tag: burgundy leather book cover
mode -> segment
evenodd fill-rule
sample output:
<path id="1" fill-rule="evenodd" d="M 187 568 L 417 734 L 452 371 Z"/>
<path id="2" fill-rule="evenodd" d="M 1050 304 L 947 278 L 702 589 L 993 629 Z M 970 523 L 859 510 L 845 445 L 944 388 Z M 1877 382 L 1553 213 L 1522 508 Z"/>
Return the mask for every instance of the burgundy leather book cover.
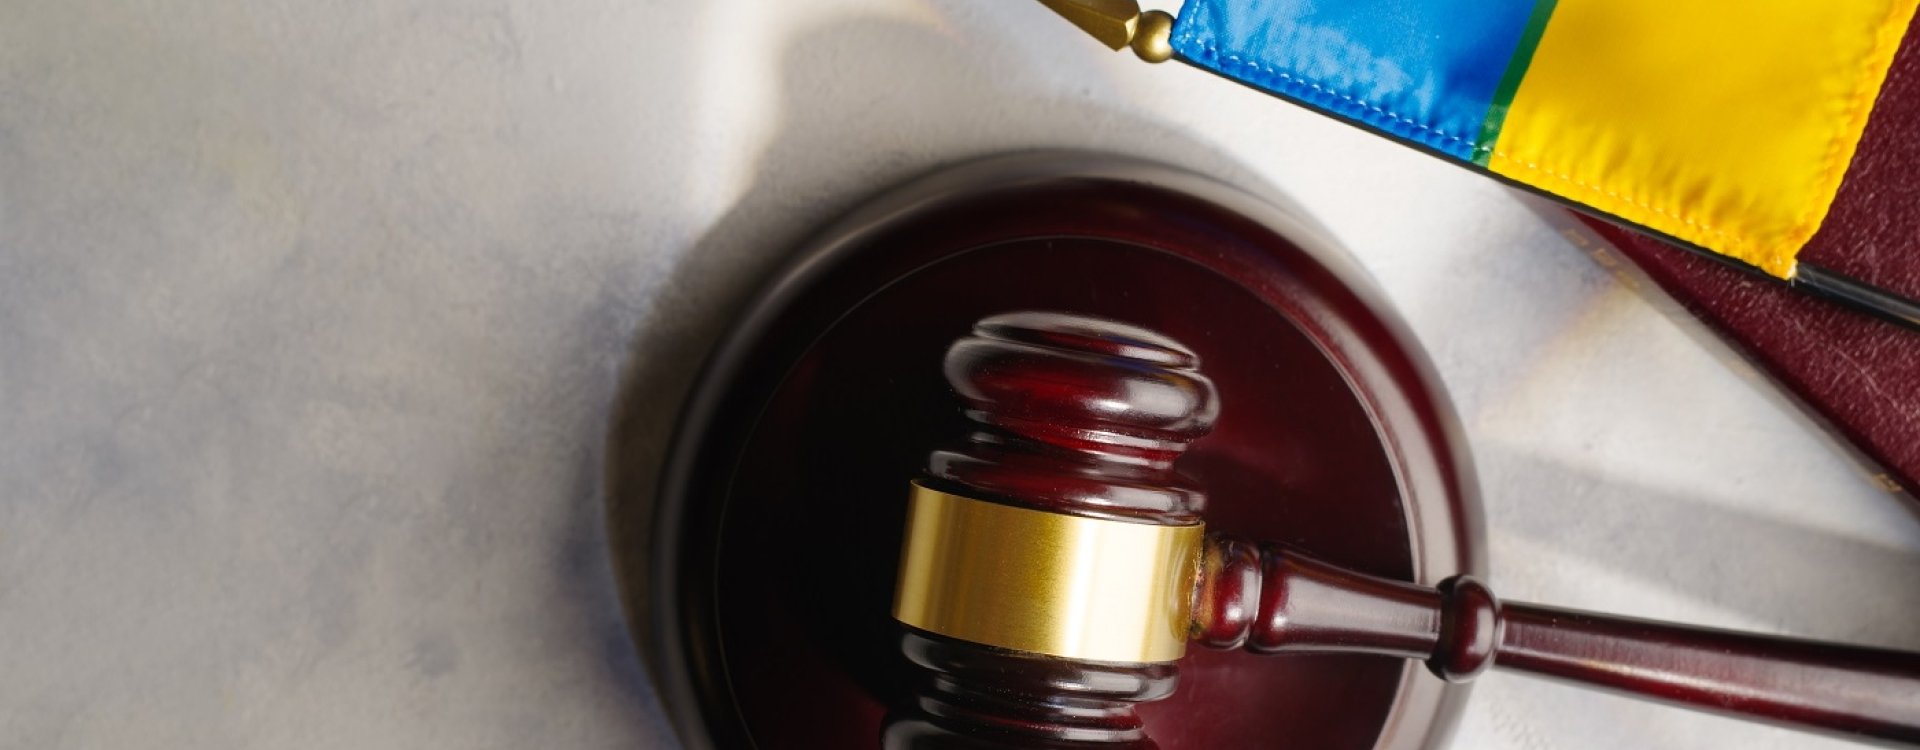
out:
<path id="1" fill-rule="evenodd" d="M 1582 217 L 1590 227 L 1678 303 L 1722 336 L 1733 348 L 1792 393 L 1809 413 L 1879 466 L 1875 479 L 1891 492 L 1904 489 L 1910 501 L 1920 497 L 1920 334 L 1840 307 L 1751 272 L 1740 270 L 1605 222 Z M 1800 258 L 1911 298 L 1920 299 L 1920 34 L 1918 25 L 1907 34 L 1832 211 Z"/>

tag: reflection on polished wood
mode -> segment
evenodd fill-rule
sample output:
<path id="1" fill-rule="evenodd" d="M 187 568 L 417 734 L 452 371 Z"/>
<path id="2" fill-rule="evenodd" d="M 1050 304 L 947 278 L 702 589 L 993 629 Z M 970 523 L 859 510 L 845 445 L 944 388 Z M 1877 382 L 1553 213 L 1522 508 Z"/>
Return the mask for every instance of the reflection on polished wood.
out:
<path id="1" fill-rule="evenodd" d="M 1182 516 L 1197 524 L 1201 485 L 1209 531 L 1289 541 L 1327 561 L 1383 577 L 1427 582 L 1484 565 L 1471 466 L 1432 373 L 1358 268 L 1296 214 L 1201 175 L 1115 156 L 1041 151 L 952 167 L 887 192 L 810 240 L 740 315 L 687 403 L 654 505 L 613 504 L 616 561 L 659 693 L 688 748 L 877 748 L 887 737 L 939 736 L 914 707 L 926 671 L 901 658 L 902 640 L 920 663 L 1002 675 L 1002 690 L 942 701 L 946 713 L 1004 704 L 1009 695 L 1075 694 L 1083 732 L 1151 737 L 1167 749 L 1259 747 L 1278 735 L 1315 750 L 1415 750 L 1443 738 L 1466 691 L 1383 657 L 1334 654 L 1248 662 L 1230 653 L 1191 648 L 1177 664 L 1183 690 L 1171 692 L 1174 666 L 1148 668 L 965 649 L 919 630 L 903 634 L 891 614 L 906 518 L 903 483 L 927 463 L 927 450 L 969 430 L 941 372 L 944 351 L 983 317 L 1010 310 L 1041 309 L 1136 321 L 1167 333 L 1205 361 L 1216 393 L 1236 407 L 1183 455 L 1181 476 L 1144 477 L 1117 503 L 1079 514 L 1155 523 Z M 1022 471 L 1022 457 L 1007 455 L 1005 485 L 1038 499 L 1078 487 L 1073 474 Z M 990 463 L 948 467 L 978 484 L 996 482 Z M 1162 420 L 1157 433 L 1179 442 L 1194 426 Z M 1181 413 L 1171 391 L 1157 391 L 1153 408 Z M 1178 355 L 1135 347 L 1133 355 L 1178 362 Z M 1116 459 L 1156 464 L 1152 450 Z M 1049 478 L 1053 488 L 1021 484 L 1020 476 Z M 1109 699 L 1124 705 L 1100 720 Z"/>
<path id="2" fill-rule="evenodd" d="M 1460 683 L 1496 666 L 1715 712 L 1851 737 L 1920 743 L 1920 654 L 1668 624 L 1500 601 L 1472 576 L 1455 576 L 1434 588 L 1351 571 L 1279 545 L 1211 536 L 1189 586 L 1142 578 L 1133 584 L 1164 599 L 1139 603 L 1144 610 L 1189 609 L 1192 638 L 1208 646 L 1270 654 L 1365 653 L 1422 660 L 1439 679 Z M 1205 495 L 1172 471 L 1176 458 L 1211 428 L 1221 405 L 1193 352 L 1147 329 L 1085 316 L 1024 312 L 988 317 L 948 351 L 945 372 L 975 428 L 964 444 L 932 453 L 924 482 L 945 492 L 1024 509 L 1008 521 L 1050 525 L 1047 515 L 1084 518 L 1089 523 L 1196 529 Z M 902 644 L 910 661 L 937 677 L 923 684 L 916 709 L 898 716 L 891 747 L 947 747 L 963 736 L 967 747 L 1024 747 L 1036 742 L 1151 747 L 1133 714 L 1133 704 L 1163 696 L 1178 677 L 1147 658 L 1128 664 L 1098 663 L 971 637 L 974 631 L 913 623 L 929 633 L 909 633 Z M 977 621 L 1049 607 L 1053 620 L 1074 620 L 1104 614 L 1069 596 L 1033 600 L 1033 585 L 986 589 L 967 600 Z M 1064 577 L 1055 589 L 1113 582 L 1085 568 L 1039 564 L 1055 551 L 1021 547 L 1025 533 L 1009 528 L 995 568 Z M 1009 674 L 1011 668 L 1070 675 L 1076 666 L 1098 672 L 1064 680 Z M 915 560 L 915 544 L 939 535 L 917 517 L 906 559 Z M 1082 686 L 1091 677 L 1129 687 L 1102 693 Z M 938 587 L 939 580 L 915 580 L 901 591 Z"/>

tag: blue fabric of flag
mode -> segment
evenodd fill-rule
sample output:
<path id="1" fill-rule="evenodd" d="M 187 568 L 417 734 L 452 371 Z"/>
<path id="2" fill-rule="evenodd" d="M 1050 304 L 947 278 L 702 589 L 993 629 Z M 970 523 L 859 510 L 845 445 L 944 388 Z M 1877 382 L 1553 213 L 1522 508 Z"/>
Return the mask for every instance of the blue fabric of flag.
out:
<path id="1" fill-rule="evenodd" d="M 1521 40 L 1537 0 L 1185 0 L 1172 40 L 1175 51 L 1189 62 L 1316 108 L 1347 117 L 1396 137 L 1471 163 L 1499 85 Z"/>

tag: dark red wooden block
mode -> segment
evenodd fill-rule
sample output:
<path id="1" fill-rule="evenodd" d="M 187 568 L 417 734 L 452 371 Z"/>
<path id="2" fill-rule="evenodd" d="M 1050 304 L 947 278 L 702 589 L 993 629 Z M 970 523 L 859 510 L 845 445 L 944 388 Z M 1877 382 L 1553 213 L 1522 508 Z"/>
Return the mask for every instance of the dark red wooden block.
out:
<path id="1" fill-rule="evenodd" d="M 628 597 L 644 598 L 643 638 L 654 675 L 688 746 L 878 748 L 883 715 L 910 696 L 898 625 L 889 616 L 908 480 L 919 474 L 929 451 L 967 432 L 967 423 L 940 373 L 944 350 L 982 317 L 1017 310 L 1051 310 L 1100 316 L 1160 330 L 1198 353 L 1224 404 L 1214 433 L 1193 443 L 1180 465 L 1207 493 L 1209 528 L 1239 536 L 1284 542 L 1354 570 L 1432 585 L 1456 573 L 1483 573 L 1472 472 L 1454 420 L 1425 361 L 1345 258 L 1295 217 L 1212 181 L 1170 169 L 1108 158 L 1054 154 L 1002 158 L 950 170 L 894 191 L 831 228 L 778 277 L 717 350 L 685 416 L 661 486 L 651 549 L 617 548 Z M 1264 660 L 1195 648 L 1181 664 L 1178 693 L 1141 709 L 1148 732 L 1164 749 L 1287 746 L 1320 748 L 1413 748 L 1444 732 L 1464 692 L 1434 679 L 1417 663 L 1367 655 L 1310 655 Z"/>

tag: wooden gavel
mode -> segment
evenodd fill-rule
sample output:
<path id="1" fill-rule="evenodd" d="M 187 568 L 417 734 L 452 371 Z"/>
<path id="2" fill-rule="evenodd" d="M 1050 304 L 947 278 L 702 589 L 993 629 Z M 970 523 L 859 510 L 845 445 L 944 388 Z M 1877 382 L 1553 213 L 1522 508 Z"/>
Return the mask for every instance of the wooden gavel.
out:
<path id="1" fill-rule="evenodd" d="M 1864 739 L 1920 744 L 1920 654 L 1678 625 L 1501 601 L 1483 583 L 1461 575 L 1432 588 L 1352 572 L 1282 547 L 1207 534 L 1202 519 L 1206 493 L 1174 470 L 1175 459 L 1210 430 L 1221 405 L 1194 352 L 1162 334 L 1101 319 L 1049 313 L 1016 313 L 986 318 L 948 350 L 944 373 L 978 428 L 961 446 L 931 454 L 924 476 L 914 482 L 893 615 L 906 627 L 901 650 L 925 675 L 915 704 L 888 721 L 887 748 L 1154 747 L 1133 707 L 1171 694 L 1186 643 L 1260 653 L 1355 652 L 1421 659 L 1439 679 L 1466 682 L 1492 665 L 1735 716 Z"/>

